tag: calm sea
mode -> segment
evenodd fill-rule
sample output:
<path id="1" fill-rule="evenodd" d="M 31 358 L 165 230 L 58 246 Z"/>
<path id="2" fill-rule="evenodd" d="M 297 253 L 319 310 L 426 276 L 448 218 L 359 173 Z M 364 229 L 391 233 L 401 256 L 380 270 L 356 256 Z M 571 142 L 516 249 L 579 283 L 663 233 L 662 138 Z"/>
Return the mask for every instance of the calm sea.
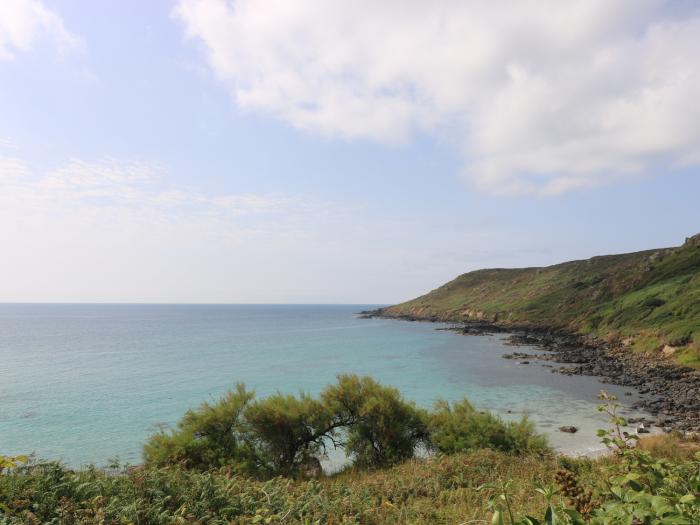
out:
<path id="1" fill-rule="evenodd" d="M 435 324 L 358 318 L 353 314 L 370 306 L 344 305 L 297 306 L 203 305 L 0 305 L 0 454 L 35 453 L 42 458 L 61 459 L 74 467 L 90 462 L 102 464 L 114 456 L 131 463 L 140 462 L 143 441 L 161 425 L 175 423 L 186 409 L 215 398 L 240 380 L 263 395 L 275 392 L 318 392 L 340 372 L 370 374 L 382 382 L 398 387 L 406 397 L 428 408 L 439 396 L 450 400 L 468 397 L 477 407 L 492 410 L 506 418 L 518 418 L 526 413 L 560 450 L 584 452 L 596 448 L 595 430 L 604 423 L 596 410 L 596 395 L 603 386 L 594 378 L 562 376 L 539 364 L 521 365 L 500 356 L 513 349 L 503 345 L 501 336 L 462 336 L 446 331 L 435 331 Z M 581 427 L 577 434 L 563 434 L 556 429 L 563 424 Z M 621 394 L 622 390 L 605 384 L 607 390 Z M 637 395 L 621 398 L 632 403 Z"/>

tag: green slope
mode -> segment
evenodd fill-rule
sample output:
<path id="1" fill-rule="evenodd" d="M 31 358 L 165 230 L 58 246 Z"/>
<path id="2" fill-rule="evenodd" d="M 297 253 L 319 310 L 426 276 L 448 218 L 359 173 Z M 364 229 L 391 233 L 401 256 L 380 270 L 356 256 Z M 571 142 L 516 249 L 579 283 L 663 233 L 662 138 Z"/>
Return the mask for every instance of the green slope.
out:
<path id="1" fill-rule="evenodd" d="M 421 297 L 382 310 L 383 315 L 452 321 L 485 320 L 504 325 L 544 326 L 562 328 L 619 341 L 637 351 L 660 353 L 665 346 L 679 363 L 700 367 L 700 234 L 688 239 L 682 247 L 597 257 L 538 268 L 480 270 L 464 274 Z"/>

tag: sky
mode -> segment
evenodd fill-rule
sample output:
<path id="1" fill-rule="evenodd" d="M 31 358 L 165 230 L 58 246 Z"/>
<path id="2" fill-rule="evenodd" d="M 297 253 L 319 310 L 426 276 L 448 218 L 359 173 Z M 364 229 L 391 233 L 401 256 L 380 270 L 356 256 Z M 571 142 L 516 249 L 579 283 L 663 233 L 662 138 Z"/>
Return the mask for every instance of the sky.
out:
<path id="1" fill-rule="evenodd" d="M 700 229 L 700 6 L 694 1 L 606 0 L 421 1 L 417 0 L 123 0 L 119 2 L 86 2 L 82 0 L 1 0 L 0 5 L 0 302 L 304 303 L 389 304 L 417 296 L 466 271 L 487 267 L 538 266 L 599 255 L 678 245 Z"/>

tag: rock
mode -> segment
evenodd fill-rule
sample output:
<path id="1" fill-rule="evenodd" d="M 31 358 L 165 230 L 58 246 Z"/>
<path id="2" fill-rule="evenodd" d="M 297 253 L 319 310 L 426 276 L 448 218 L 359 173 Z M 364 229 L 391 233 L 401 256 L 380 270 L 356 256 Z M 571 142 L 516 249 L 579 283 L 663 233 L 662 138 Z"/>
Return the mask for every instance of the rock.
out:
<path id="1" fill-rule="evenodd" d="M 561 432 L 570 433 L 576 433 L 578 430 L 578 428 L 574 426 L 561 426 L 563 427 L 559 427 L 559 429 Z"/>
<path id="2" fill-rule="evenodd" d="M 669 345 L 665 345 L 662 349 L 662 352 L 665 357 L 669 357 L 673 355 L 676 351 L 675 347 Z"/>
<path id="3" fill-rule="evenodd" d="M 537 357 L 537 356 L 533 354 L 530 354 L 518 352 L 514 352 L 514 353 L 507 354 L 503 354 L 501 358 L 508 359 L 526 359 L 524 360 L 533 359 Z"/>
<path id="4" fill-rule="evenodd" d="M 684 247 L 685 246 L 693 246 L 700 247 L 700 234 L 697 234 L 693 236 L 685 239 Z"/>
<path id="5" fill-rule="evenodd" d="M 528 361 L 520 361 L 516 364 L 523 365 L 527 365 L 531 363 Z"/>
<path id="6" fill-rule="evenodd" d="M 637 428 L 637 434 L 646 434 L 650 433 L 650 431 L 644 427 L 642 426 Z"/>

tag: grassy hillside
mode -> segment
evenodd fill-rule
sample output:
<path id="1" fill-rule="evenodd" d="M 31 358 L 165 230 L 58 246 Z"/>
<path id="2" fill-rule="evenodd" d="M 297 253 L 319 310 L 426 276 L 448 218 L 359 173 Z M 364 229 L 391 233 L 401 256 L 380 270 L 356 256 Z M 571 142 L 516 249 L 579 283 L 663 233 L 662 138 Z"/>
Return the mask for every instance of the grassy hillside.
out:
<path id="1" fill-rule="evenodd" d="M 383 310 L 384 315 L 453 321 L 486 320 L 504 325 L 523 325 L 565 328 L 610 339 L 618 339 L 635 350 L 643 352 L 660 352 L 665 348 L 679 363 L 700 367 L 700 235 L 696 235 L 677 248 L 659 249 L 627 254 L 602 256 L 545 267 L 480 270 L 464 274 L 421 297 Z"/>

